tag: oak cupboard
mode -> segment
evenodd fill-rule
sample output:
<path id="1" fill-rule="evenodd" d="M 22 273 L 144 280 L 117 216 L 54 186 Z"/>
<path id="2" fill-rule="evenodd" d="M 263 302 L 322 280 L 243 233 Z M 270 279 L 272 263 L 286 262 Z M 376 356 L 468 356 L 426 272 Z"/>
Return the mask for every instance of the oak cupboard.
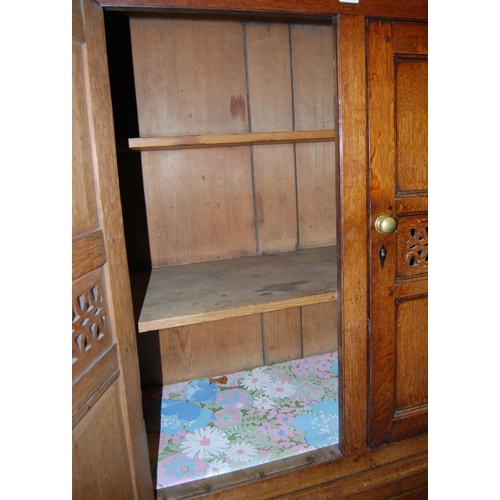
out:
<path id="1" fill-rule="evenodd" d="M 427 494 L 427 99 L 427 2 L 374 2 L 369 3 L 252 1 L 152 0 L 73 0 L 73 493 L 76 498 L 370 498 L 426 498 Z M 141 402 L 141 388 L 260 366 L 338 349 L 340 361 L 340 445 L 211 479 L 153 492 Z M 224 301 L 196 291 L 213 285 L 219 275 L 225 278 Z M 168 279 L 177 289 L 162 286 Z"/>

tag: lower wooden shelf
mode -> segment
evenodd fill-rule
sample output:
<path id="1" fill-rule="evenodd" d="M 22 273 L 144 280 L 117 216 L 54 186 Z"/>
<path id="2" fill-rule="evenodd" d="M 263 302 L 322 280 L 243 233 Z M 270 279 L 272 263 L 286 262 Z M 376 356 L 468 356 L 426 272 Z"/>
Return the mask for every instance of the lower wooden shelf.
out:
<path id="1" fill-rule="evenodd" d="M 139 332 L 144 332 L 271 311 L 337 300 L 337 277 L 336 246 L 330 246 L 272 255 L 267 255 L 198 263 L 157 269 L 152 270 L 138 322 Z"/>

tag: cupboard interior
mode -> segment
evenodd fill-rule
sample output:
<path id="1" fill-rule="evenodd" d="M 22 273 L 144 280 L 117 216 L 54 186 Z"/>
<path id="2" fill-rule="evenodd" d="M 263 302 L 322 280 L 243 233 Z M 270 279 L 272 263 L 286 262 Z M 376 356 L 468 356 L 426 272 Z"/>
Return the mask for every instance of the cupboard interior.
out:
<path id="1" fill-rule="evenodd" d="M 155 15 L 127 15 L 117 12 L 105 12 L 106 30 L 122 207 L 137 327 L 142 390 L 189 380 L 212 377 L 338 350 L 337 329 L 337 238 L 335 112 L 336 99 L 334 29 L 331 20 L 271 21 Z"/>

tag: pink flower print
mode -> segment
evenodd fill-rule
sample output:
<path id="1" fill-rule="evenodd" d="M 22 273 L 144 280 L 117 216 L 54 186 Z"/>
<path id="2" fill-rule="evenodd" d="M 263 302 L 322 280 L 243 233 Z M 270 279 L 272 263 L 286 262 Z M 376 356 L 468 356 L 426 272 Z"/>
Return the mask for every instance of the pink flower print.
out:
<path id="1" fill-rule="evenodd" d="M 246 408 L 252 402 L 252 398 L 248 392 L 244 390 L 240 389 L 232 389 L 219 392 L 216 397 L 216 403 L 225 409 L 232 410 L 241 410 Z"/>
<path id="2" fill-rule="evenodd" d="M 188 457 L 181 453 L 177 453 L 177 454 L 166 457 L 158 462 L 157 477 L 158 484 L 164 486 L 168 486 L 187 482 L 198 479 L 203 478 L 208 467 L 208 464 L 200 460 L 196 457 Z"/>
<path id="3" fill-rule="evenodd" d="M 159 448 L 160 452 L 166 447 L 169 441 L 169 437 L 170 439 L 172 436 L 168 434 L 162 432 L 160 433 L 159 442 Z"/>
<path id="4" fill-rule="evenodd" d="M 271 437 L 274 442 L 288 441 L 289 437 L 294 435 L 294 430 L 290 428 L 286 425 L 281 425 L 273 428 L 271 432 Z"/>
<path id="5" fill-rule="evenodd" d="M 305 377 L 309 375 L 309 370 L 302 366 L 298 366 L 298 367 L 292 369 L 292 373 L 298 377 Z"/>
<path id="6" fill-rule="evenodd" d="M 280 424 L 286 424 L 291 421 L 293 421 L 293 417 L 285 413 L 281 413 L 281 414 L 276 415 L 276 422 Z M 281 411 L 283 411 L 286 409 L 282 408 Z"/>
<path id="7" fill-rule="evenodd" d="M 226 410 L 221 410 L 215 413 L 215 417 L 216 419 L 214 423 L 215 426 L 222 429 L 225 429 L 236 426 L 241 420 L 241 412 L 238 410 L 232 410 L 224 409 Z"/>
<path id="8" fill-rule="evenodd" d="M 187 434 L 188 433 L 184 430 L 182 430 L 176 433 L 177 434 L 172 435 L 171 440 L 172 443 L 177 445 L 184 441 L 185 438 Z"/>
<path id="9" fill-rule="evenodd" d="M 265 423 L 258 427 L 260 432 L 262 435 L 266 435 L 270 434 L 271 430 L 271 425 L 267 423 Z"/>

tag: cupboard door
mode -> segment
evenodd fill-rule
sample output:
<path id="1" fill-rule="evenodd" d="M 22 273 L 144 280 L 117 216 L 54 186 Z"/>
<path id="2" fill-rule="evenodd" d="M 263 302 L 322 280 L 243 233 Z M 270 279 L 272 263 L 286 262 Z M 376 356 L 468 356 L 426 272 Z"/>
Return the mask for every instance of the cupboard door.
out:
<path id="1" fill-rule="evenodd" d="M 92 0 L 73 0 L 72 69 L 73 121 L 72 168 L 72 238 L 73 263 L 72 270 L 72 360 L 73 498 L 109 499 L 114 498 L 154 498 L 148 462 L 146 435 L 142 412 L 135 329 L 127 267 L 117 172 L 102 9 Z"/>
<path id="2" fill-rule="evenodd" d="M 370 217 L 370 299 L 369 303 L 370 389 L 369 440 L 372 447 L 427 431 L 427 285 L 428 263 L 427 166 L 427 25 L 422 23 L 370 20 L 368 24 L 368 78 Z"/>

